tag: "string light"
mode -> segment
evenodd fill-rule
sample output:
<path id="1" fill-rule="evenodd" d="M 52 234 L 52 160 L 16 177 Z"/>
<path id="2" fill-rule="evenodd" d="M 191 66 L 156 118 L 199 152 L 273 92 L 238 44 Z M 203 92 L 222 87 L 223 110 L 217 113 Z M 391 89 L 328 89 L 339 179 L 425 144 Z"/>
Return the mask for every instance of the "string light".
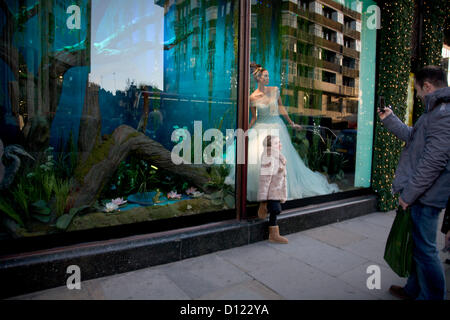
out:
<path id="1" fill-rule="evenodd" d="M 414 15 L 414 1 L 400 1 L 384 2 L 381 9 L 382 15 L 382 24 L 380 46 L 379 81 L 377 91 L 379 96 L 384 96 L 387 104 L 392 106 L 394 113 L 401 118 L 405 117 L 411 59 L 410 54 L 412 27 Z M 397 197 L 392 195 L 391 190 L 395 169 L 398 163 L 401 150 L 401 146 L 397 138 L 388 132 L 377 118 L 374 154 L 374 165 L 372 183 L 373 188 L 378 195 L 378 202 L 379 210 L 384 211 L 394 210 L 397 206 Z"/>
<path id="2" fill-rule="evenodd" d="M 406 111 L 406 104 L 411 63 L 411 43 L 412 25 L 414 18 L 414 1 L 407 0 L 399 1 L 383 2 L 381 10 L 382 14 L 382 23 L 380 47 L 379 82 L 377 90 L 378 95 L 385 95 L 386 103 L 392 105 L 394 111 L 400 118 L 404 118 Z M 402 148 L 403 143 L 386 130 L 377 117 L 374 151 L 374 163 L 372 183 L 374 189 L 378 194 L 379 210 L 388 211 L 397 208 L 397 197 L 393 196 L 391 192 L 392 182 Z M 446 14 L 449 10 L 447 0 L 423 0 L 423 20 L 422 39 L 420 45 L 422 50 L 417 63 L 418 68 L 428 65 L 439 65 L 440 63 L 443 40 L 443 22 Z M 414 119 L 418 118 L 424 111 L 423 106 L 415 104 L 414 111 Z"/>

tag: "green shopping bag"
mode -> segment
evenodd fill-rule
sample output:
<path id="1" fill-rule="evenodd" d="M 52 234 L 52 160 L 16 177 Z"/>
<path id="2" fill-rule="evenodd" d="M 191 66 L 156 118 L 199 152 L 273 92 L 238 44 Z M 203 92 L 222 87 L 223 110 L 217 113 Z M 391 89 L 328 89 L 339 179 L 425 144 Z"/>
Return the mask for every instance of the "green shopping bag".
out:
<path id="1" fill-rule="evenodd" d="M 400 207 L 397 211 L 396 216 L 390 231 L 385 248 L 384 258 L 385 260 L 395 273 L 401 277 L 408 277 L 411 271 L 413 256 L 412 222 L 410 209 L 404 210 Z"/>

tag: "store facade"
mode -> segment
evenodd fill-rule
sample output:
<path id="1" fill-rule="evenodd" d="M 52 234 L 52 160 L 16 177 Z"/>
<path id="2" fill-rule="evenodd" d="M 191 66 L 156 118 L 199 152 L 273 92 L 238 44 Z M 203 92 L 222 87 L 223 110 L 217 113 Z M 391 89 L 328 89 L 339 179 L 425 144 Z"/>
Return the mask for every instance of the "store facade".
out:
<path id="1" fill-rule="evenodd" d="M 269 76 L 268 88 L 274 92 L 277 107 L 272 116 L 282 120 L 280 128 L 289 134 L 282 141 L 292 167 L 287 178 L 293 181 L 285 208 L 299 208 L 308 204 L 342 199 L 370 192 L 375 103 L 376 37 L 378 11 L 374 1 L 320 1 L 154 0 L 113 1 L 93 0 L 6 0 L 0 2 L 0 27 L 2 31 L 0 66 L 0 128 L 2 158 L 0 207 L 2 255 L 61 245 L 162 231 L 230 219 L 244 220 L 255 217 L 257 205 L 254 167 L 262 151 L 252 143 L 264 137 L 251 138 L 253 124 L 266 130 L 259 104 L 249 98 L 259 87 L 250 70 L 251 61 L 261 65 Z M 289 121 L 302 126 L 302 131 L 290 126 Z"/>

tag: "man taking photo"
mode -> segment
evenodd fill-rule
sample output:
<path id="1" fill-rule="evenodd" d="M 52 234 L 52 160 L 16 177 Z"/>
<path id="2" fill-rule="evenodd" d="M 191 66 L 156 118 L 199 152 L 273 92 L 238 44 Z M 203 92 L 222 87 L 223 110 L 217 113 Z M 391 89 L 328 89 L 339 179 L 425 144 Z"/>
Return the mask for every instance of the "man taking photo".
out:
<path id="1" fill-rule="evenodd" d="M 399 194 L 399 204 L 404 209 L 410 207 L 413 224 L 413 269 L 405 287 L 391 286 L 390 293 L 401 299 L 434 300 L 442 300 L 446 298 L 446 288 L 444 271 L 439 257 L 436 242 L 439 215 L 441 211 L 445 207 L 450 194 L 450 89 L 448 85 L 445 72 L 437 66 L 427 66 L 415 74 L 415 84 L 416 94 L 423 102 L 425 106 L 425 112 L 417 121 L 413 128 L 404 124 L 388 107 L 383 110 L 378 109 L 379 116 L 384 126 L 401 140 L 405 141 L 406 145 L 400 157 L 392 187 L 393 192 Z"/>

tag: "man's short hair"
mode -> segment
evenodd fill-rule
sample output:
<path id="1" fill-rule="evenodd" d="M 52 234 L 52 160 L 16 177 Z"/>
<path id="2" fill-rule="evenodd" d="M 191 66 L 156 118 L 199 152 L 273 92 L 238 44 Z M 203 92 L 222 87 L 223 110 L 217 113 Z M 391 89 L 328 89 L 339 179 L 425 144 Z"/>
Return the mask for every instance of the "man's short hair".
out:
<path id="1" fill-rule="evenodd" d="M 444 70 L 439 67 L 435 66 L 426 66 L 420 70 L 415 74 L 415 78 L 416 82 L 420 87 L 421 89 L 423 86 L 425 81 L 429 82 L 434 86 L 439 88 L 448 86 L 447 77 L 446 72 L 445 74 Z"/>

